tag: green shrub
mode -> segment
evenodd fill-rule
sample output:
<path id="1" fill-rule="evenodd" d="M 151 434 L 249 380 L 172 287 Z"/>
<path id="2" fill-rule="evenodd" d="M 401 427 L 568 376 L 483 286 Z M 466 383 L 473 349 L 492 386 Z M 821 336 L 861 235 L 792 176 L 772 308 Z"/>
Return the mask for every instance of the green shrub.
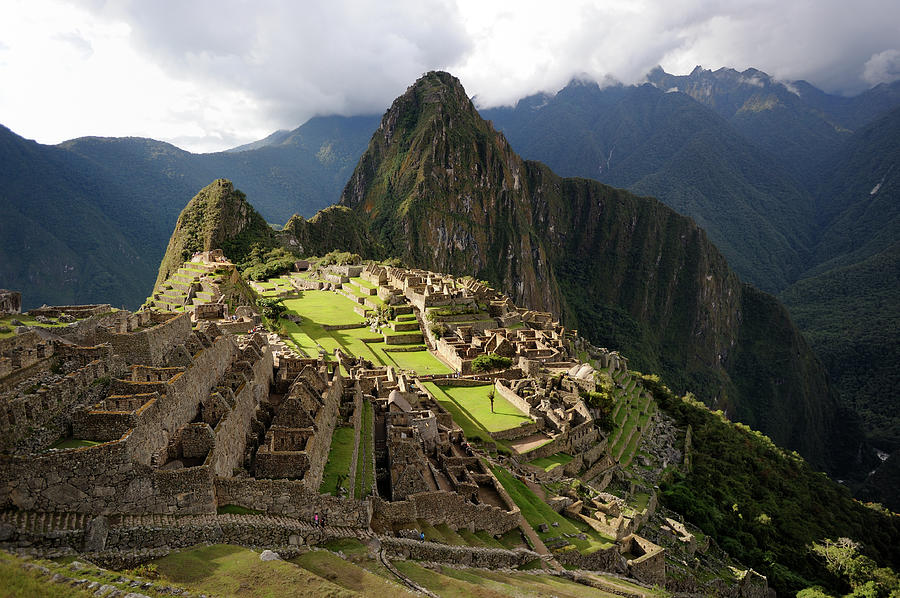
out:
<path id="1" fill-rule="evenodd" d="M 509 368 L 512 364 L 512 359 L 498 355 L 495 353 L 489 353 L 476 357 L 471 364 L 472 371 L 477 373 Z"/>

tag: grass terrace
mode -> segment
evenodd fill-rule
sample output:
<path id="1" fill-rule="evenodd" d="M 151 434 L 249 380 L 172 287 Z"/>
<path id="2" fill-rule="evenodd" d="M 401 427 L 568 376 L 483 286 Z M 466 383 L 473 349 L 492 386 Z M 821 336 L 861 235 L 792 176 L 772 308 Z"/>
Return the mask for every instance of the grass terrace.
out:
<path id="1" fill-rule="evenodd" d="M 354 447 L 355 431 L 352 427 L 341 426 L 334 429 L 331 446 L 327 462 L 324 470 L 322 482 L 319 489 L 320 494 L 331 494 L 337 496 L 340 485 L 348 488 L 347 478 L 349 474 L 350 466 Z"/>
<path id="2" fill-rule="evenodd" d="M 16 335 L 16 326 L 12 324 L 12 320 L 19 320 L 23 325 L 30 326 L 35 326 L 47 328 L 57 328 L 66 326 L 69 324 L 56 322 L 54 318 L 54 323 L 50 324 L 44 324 L 40 323 L 33 317 L 26 314 L 13 314 L 0 317 L 0 327 L 7 327 L 11 330 L 7 332 L 0 332 L 0 338 L 8 338 Z"/>
<path id="3" fill-rule="evenodd" d="M 493 413 L 488 395 L 493 386 L 489 384 L 481 386 L 466 387 L 440 386 L 431 382 L 424 384 L 437 400 L 454 415 L 458 413 L 464 414 L 463 420 L 474 422 L 476 426 L 466 423 L 476 434 L 495 432 L 511 429 L 532 421 L 530 417 L 503 398 L 499 393 L 495 394 Z M 456 421 L 464 431 L 469 436 L 463 421 Z"/>
<path id="4" fill-rule="evenodd" d="M 410 595 L 402 586 L 389 580 L 381 575 L 390 574 L 386 572 L 379 575 L 336 554 L 327 550 L 312 550 L 288 561 L 350 592 L 357 592 L 364 596 L 387 596 Z"/>
<path id="5" fill-rule="evenodd" d="M 566 465 L 573 460 L 572 456 L 565 453 L 556 453 L 556 454 L 534 460 L 530 462 L 530 464 L 541 468 L 548 472 L 557 467 Z"/>
<path id="6" fill-rule="evenodd" d="M 416 563 L 408 561 L 399 561 L 394 564 L 406 576 L 437 595 L 450 598 L 497 598 L 505 596 L 524 598 L 534 598 L 544 596 L 555 596 L 561 598 L 615 598 L 615 594 L 554 576 L 520 572 L 510 572 L 475 569 L 460 569 L 439 565 L 435 569 L 423 567 Z"/>
<path id="7" fill-rule="evenodd" d="M 600 549 L 611 548 L 614 544 L 614 539 L 603 536 L 582 521 L 567 518 L 555 511 L 522 482 L 511 474 L 504 468 L 491 466 L 492 471 L 515 502 L 528 522 L 534 529 L 542 541 L 547 541 L 551 538 L 560 537 L 565 533 L 572 534 L 582 533 L 588 538 L 584 540 L 575 537 L 566 538 L 575 548 L 584 554 L 588 554 Z M 548 532 L 538 532 L 538 527 L 542 522 L 550 526 Z M 552 523 L 557 523 L 559 527 L 553 527 Z"/>
<path id="8" fill-rule="evenodd" d="M 341 597 L 354 595 L 345 589 L 295 564 L 279 560 L 264 562 L 259 559 L 259 553 L 242 547 L 226 545 L 210 545 L 173 553 L 153 561 L 161 578 L 189 587 L 193 593 L 201 593 L 219 596 L 244 596 L 254 598 L 317 596 Z"/>
<path id="9" fill-rule="evenodd" d="M 88 440 L 68 438 L 64 438 L 59 440 L 50 447 L 52 449 L 58 449 L 60 450 L 78 448 L 89 447 L 101 444 L 101 442 Z"/>
<path id="10" fill-rule="evenodd" d="M 374 439 L 372 426 L 373 422 L 373 406 L 369 401 L 363 400 L 362 406 L 361 429 L 359 451 L 357 463 L 354 497 L 361 499 L 368 495 L 374 484 L 373 458 L 374 452 Z"/>

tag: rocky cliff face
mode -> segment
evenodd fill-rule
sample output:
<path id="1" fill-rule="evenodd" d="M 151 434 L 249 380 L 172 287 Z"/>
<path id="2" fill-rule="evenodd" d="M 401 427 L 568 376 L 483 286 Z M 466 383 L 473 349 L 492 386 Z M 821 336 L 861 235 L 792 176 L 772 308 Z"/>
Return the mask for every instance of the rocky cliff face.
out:
<path id="1" fill-rule="evenodd" d="M 501 285 L 517 303 L 539 307 L 559 313 L 561 305 L 559 291 L 542 241 L 537 237 L 532 212 L 523 208 L 529 194 L 524 186 L 528 171 L 524 163 L 509 147 L 502 135 L 481 119 L 459 82 L 447 73 L 429 73 L 396 100 L 383 119 L 343 193 L 340 203 L 360 213 L 386 251 L 410 264 L 442 271 L 473 275 Z"/>
<path id="2" fill-rule="evenodd" d="M 743 285 L 700 227 L 652 198 L 641 198 L 587 179 L 562 179 L 540 163 L 522 161 L 490 123 L 481 119 L 458 80 L 446 73 L 431 72 L 418 81 L 388 109 L 341 197 L 341 203 L 358 214 L 385 251 L 415 266 L 486 279 L 508 293 L 517 303 L 552 311 L 595 343 L 623 350 L 636 367 L 663 372 L 673 387 L 694 392 L 707 402 L 764 431 L 781 444 L 797 450 L 818 465 L 837 471 L 849 465 L 829 448 L 840 443 L 844 449 L 856 442 L 858 429 L 840 420 L 839 406 L 820 366 L 776 299 Z"/>

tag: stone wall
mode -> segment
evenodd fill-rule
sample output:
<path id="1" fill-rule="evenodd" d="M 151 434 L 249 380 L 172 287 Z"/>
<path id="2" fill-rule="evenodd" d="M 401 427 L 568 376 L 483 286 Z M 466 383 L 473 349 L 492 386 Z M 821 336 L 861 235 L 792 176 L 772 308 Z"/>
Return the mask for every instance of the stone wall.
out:
<path id="1" fill-rule="evenodd" d="M 496 432 L 490 432 L 490 436 L 495 440 L 513 440 L 536 434 L 542 429 L 542 426 L 537 423 L 532 421 L 533 422 L 526 422 L 516 427 Z"/>
<path id="2" fill-rule="evenodd" d="M 530 415 L 532 408 L 528 401 L 521 397 L 498 379 L 495 382 L 495 392 L 508 401 L 522 412 Z"/>
<path id="3" fill-rule="evenodd" d="M 4 289 L 0 289 L 0 314 L 9 313 L 17 314 L 21 312 L 21 293 L 17 291 L 13 291 Z"/>
<path id="4" fill-rule="evenodd" d="M 273 376 L 273 355 L 267 344 L 261 354 L 253 349 L 252 351 L 244 350 L 245 355 L 257 358 L 252 366 L 252 377 L 234 393 L 235 400 L 233 408 L 220 420 L 215 429 L 215 447 L 207 461 L 216 476 L 230 476 L 234 469 L 242 464 L 246 445 L 246 435 L 257 407 L 261 401 L 267 397 Z M 256 355 L 247 355 L 252 352 Z"/>
<path id="5" fill-rule="evenodd" d="M 130 455 L 138 462 L 149 465 L 155 455 L 165 448 L 171 435 L 184 424 L 194 420 L 200 403 L 219 382 L 232 362 L 237 349 L 232 338 L 222 335 L 214 339 L 209 346 L 197 352 L 190 365 L 185 371 L 170 378 L 166 383 L 165 394 L 155 403 L 155 408 L 144 413 L 139 417 L 129 442 Z"/>
<path id="6" fill-rule="evenodd" d="M 502 534 L 519 525 L 519 509 L 508 511 L 486 504 L 475 504 L 468 502 L 460 495 L 454 492 L 434 491 L 409 495 L 405 501 L 386 502 L 378 498 L 373 498 L 373 519 L 376 525 L 386 529 L 398 524 L 415 524 L 416 519 L 423 519 L 432 525 L 445 524 L 456 529 L 465 528 L 487 531 L 492 534 Z"/>
<path id="7" fill-rule="evenodd" d="M 604 549 L 602 548 L 588 554 L 584 554 L 576 550 L 566 550 L 554 553 L 554 555 L 559 562 L 568 568 L 581 569 L 595 571 L 605 571 L 625 574 L 627 570 L 625 561 L 621 556 L 616 546 Z"/>
<path id="8" fill-rule="evenodd" d="M 381 545 L 386 555 L 393 558 L 410 559 L 432 562 L 449 563 L 470 567 L 489 569 L 514 568 L 539 559 L 540 555 L 530 550 L 522 549 L 511 550 L 477 547 L 455 546 L 426 541 L 421 541 L 404 538 L 380 537 Z"/>
<path id="9" fill-rule="evenodd" d="M 88 304 L 84 305 L 43 306 L 29 311 L 28 314 L 34 316 L 40 315 L 52 318 L 56 318 L 65 313 L 65 314 L 79 318 L 85 318 L 91 316 L 109 312 L 113 309 L 109 304 Z"/>
<path id="10" fill-rule="evenodd" d="M 0 449 L 9 450 L 29 434 L 29 429 L 36 429 L 45 426 L 56 417 L 62 414 L 68 416 L 77 406 L 85 401 L 91 386 L 95 381 L 113 374 L 122 369 L 124 365 L 120 359 L 107 352 L 104 358 L 92 361 L 50 384 L 43 384 L 33 392 L 6 400 L 0 406 Z"/>
<path id="11" fill-rule="evenodd" d="M 424 339 L 423 334 L 419 331 L 402 334 L 385 334 L 383 335 L 386 345 L 399 345 L 423 343 Z"/>
<path id="12" fill-rule="evenodd" d="M 164 321 L 156 324 L 149 328 L 128 332 L 114 332 L 102 329 L 97 331 L 97 343 L 110 342 L 115 352 L 121 355 L 130 363 L 136 363 L 156 366 L 165 364 L 170 352 L 179 344 L 183 343 L 191 333 L 190 313 L 183 313 L 173 316 L 169 314 L 158 314 L 154 320 L 160 317 L 169 317 Z"/>
<path id="13" fill-rule="evenodd" d="M 127 445 L 129 440 L 127 436 L 119 440 L 90 447 L 72 449 L 25 457 L 0 455 L 0 507 L 27 510 L 104 514 L 115 513 L 158 513 L 162 514 L 215 512 L 215 504 L 212 479 L 208 467 L 197 467 L 168 471 L 159 471 L 132 462 Z"/>
<path id="14" fill-rule="evenodd" d="M 627 560 L 628 574 L 643 583 L 664 586 L 666 582 L 665 567 L 665 549 L 637 535 L 632 535 L 622 540 L 622 549 L 636 555 L 636 558 Z"/>
<path id="15" fill-rule="evenodd" d="M 321 495 L 307 487 L 304 481 L 294 480 L 279 480 L 244 478 L 216 478 L 215 483 L 217 505 L 236 505 L 265 512 L 269 514 L 285 515 L 312 522 L 315 512 L 325 516 L 327 524 L 333 526 L 369 527 L 372 516 L 372 506 L 368 500 L 344 499 L 327 495 Z"/>

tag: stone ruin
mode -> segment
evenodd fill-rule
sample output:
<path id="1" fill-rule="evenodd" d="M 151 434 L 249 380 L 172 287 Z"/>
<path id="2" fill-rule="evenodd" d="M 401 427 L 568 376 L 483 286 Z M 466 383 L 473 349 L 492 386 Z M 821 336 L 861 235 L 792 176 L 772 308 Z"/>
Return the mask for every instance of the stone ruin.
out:
<path id="1" fill-rule="evenodd" d="M 177 521 L 198 516 L 237 543 L 262 544 L 275 536 L 291 546 L 323 536 L 309 524 L 318 513 L 332 526 L 392 536 L 423 522 L 498 535 L 520 526 L 520 509 L 482 459 L 471 451 L 461 427 L 416 377 L 336 351 L 333 360 L 297 356 L 283 345 L 277 353 L 262 334 L 233 337 L 215 305 L 200 304 L 190 313 L 147 310 L 134 313 L 108 310 L 109 306 L 41 307 L 43 318 L 75 313 L 85 319 L 48 334 L 30 329 L 0 342 L 0 524 L 7 545 L 82 550 L 135 550 L 163 536 L 168 547 L 210 540 L 199 531 L 184 531 Z M 530 423 L 490 435 L 493 441 L 513 443 L 540 437 L 543 444 L 506 462 L 517 475 L 549 480 L 581 471 L 602 490 L 617 467 L 607 439 L 580 393 L 596 390 L 599 371 L 614 374 L 621 385 L 628 361 L 616 353 L 587 346 L 549 314 L 516 308 L 507 297 L 474 280 L 381 266 L 354 266 L 329 272 L 340 279 L 358 276 L 371 283 L 380 300 L 424 313 L 444 309 L 447 334 L 439 339 L 427 332 L 427 341 L 461 376 L 440 381 L 445 384 L 493 384 L 494 391 L 531 418 Z M 586 555 L 572 550 L 553 553 L 566 566 L 622 572 L 648 584 L 665 584 L 665 549 L 636 533 L 655 507 L 655 492 L 643 513 L 624 513 L 614 498 L 570 496 L 552 500 L 553 506 L 617 541 L 616 547 Z M 347 480 L 366 470 L 374 474 L 372 488 L 349 483 L 334 495 L 319 494 L 336 427 L 351 427 L 355 438 Z M 519 367 L 474 381 L 465 364 L 486 352 L 513 358 Z M 528 466 L 529 461 L 561 452 L 572 455 L 572 461 L 550 473 Z M 216 513 L 227 505 L 264 513 L 267 520 Z M 669 528 L 678 541 L 689 545 L 692 537 L 673 520 Z M 237 309 L 243 324 L 259 320 L 249 307 Z M 447 549 L 439 558 L 474 560 L 471 550 L 460 556 Z M 196 256 L 201 264 L 222 263 L 212 254 Z M 590 350 L 591 365 L 575 359 L 576 352 Z M 398 538 L 390 538 L 389 550 L 408 550 Z M 510 560 L 509 550 L 489 558 Z M 361 437 L 364 427 L 373 431 L 372 440 Z M 375 451 L 362 447 L 371 440 Z"/>
<path id="2" fill-rule="evenodd" d="M 21 313 L 22 298 L 20 292 L 3 289 L 0 289 L 0 315 L 5 314 L 16 314 Z"/>

